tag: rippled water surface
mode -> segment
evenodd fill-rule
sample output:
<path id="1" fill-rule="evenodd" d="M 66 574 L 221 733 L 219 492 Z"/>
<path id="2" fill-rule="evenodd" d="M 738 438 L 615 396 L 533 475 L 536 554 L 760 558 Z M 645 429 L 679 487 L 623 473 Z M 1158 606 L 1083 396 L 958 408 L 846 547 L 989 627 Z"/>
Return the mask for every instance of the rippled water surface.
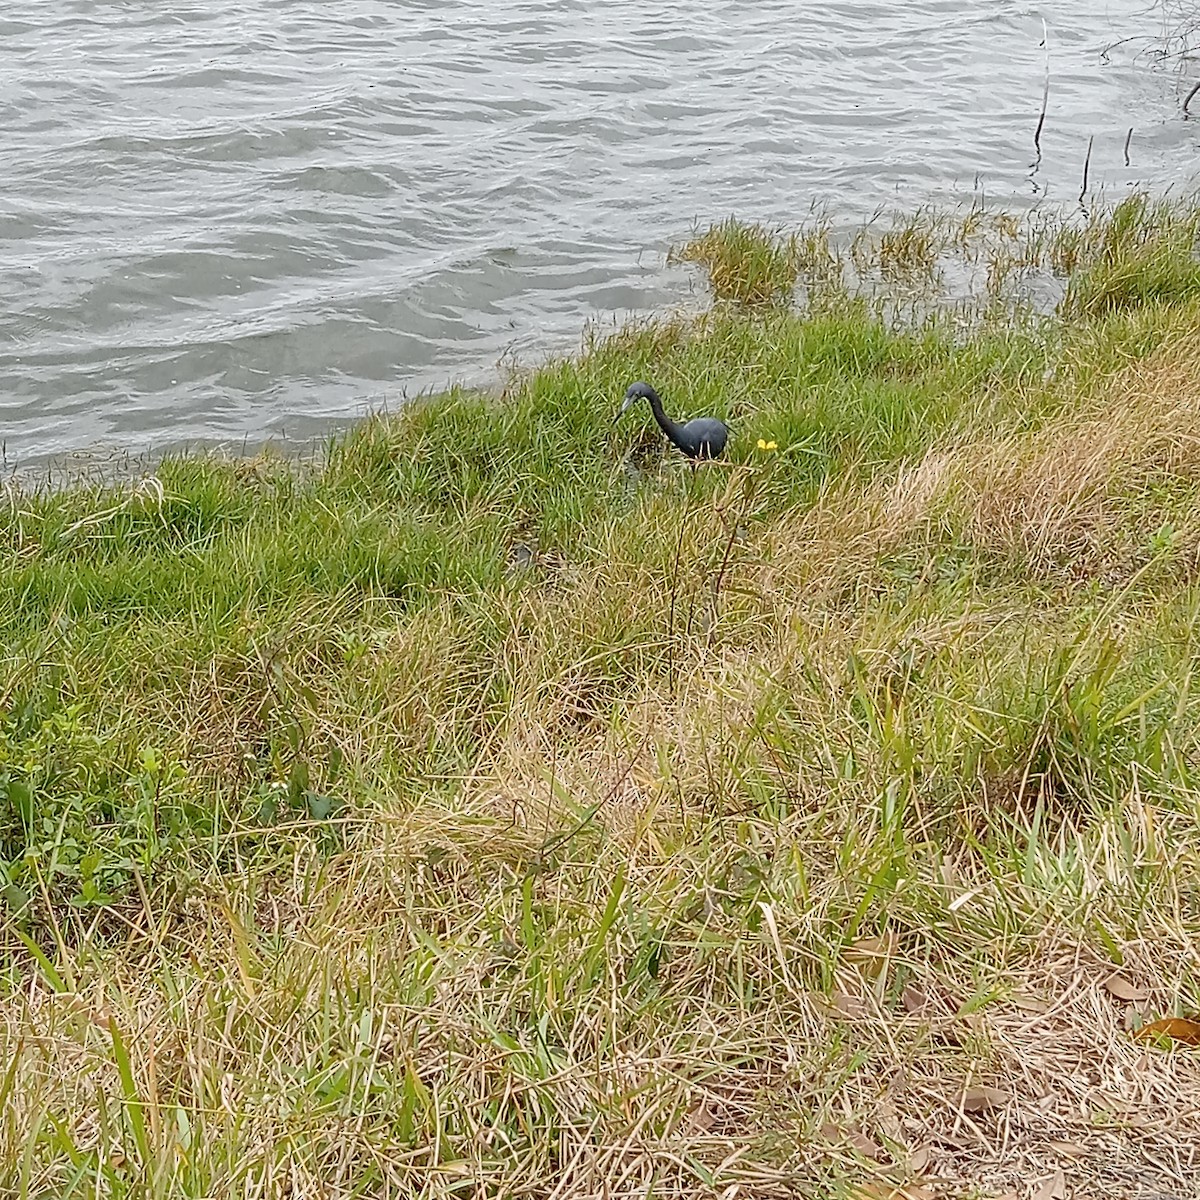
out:
<path id="1" fill-rule="evenodd" d="M 196 440 L 257 444 L 273 437 L 305 438 L 412 392 L 456 380 L 486 383 L 503 353 L 527 359 L 574 344 L 587 321 L 622 316 L 686 298 L 692 277 L 663 267 L 663 250 L 701 221 L 736 214 L 793 223 L 817 203 L 848 224 L 883 206 L 909 208 L 925 202 L 1074 203 L 1089 137 L 1095 137 L 1089 179 L 1113 196 L 1135 185 L 1192 184 L 1198 127 L 1178 111 L 1190 80 L 1153 53 L 1170 26 L 1158 4 L 1061 0 L 1044 8 L 1001 0 L 851 0 L 822 4 L 760 0 L 541 0 L 338 0 L 7 0 L 0 10 L 0 434 L 10 466 L 70 450 L 113 446 L 140 453 Z M 1043 12 L 1053 74 L 1039 170 L 1030 174 L 1044 76 Z"/>

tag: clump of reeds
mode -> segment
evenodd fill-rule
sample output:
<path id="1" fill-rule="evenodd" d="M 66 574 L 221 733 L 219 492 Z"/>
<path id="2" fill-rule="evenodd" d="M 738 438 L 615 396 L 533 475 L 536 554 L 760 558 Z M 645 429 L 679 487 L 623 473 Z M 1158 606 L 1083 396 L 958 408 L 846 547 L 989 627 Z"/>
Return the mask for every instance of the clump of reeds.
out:
<path id="1" fill-rule="evenodd" d="M 906 219 L 896 219 L 890 229 L 882 233 L 875 248 L 875 256 L 881 276 L 889 282 L 919 286 L 927 286 L 936 284 L 939 258 L 945 243 L 945 235 L 939 219 L 934 215 L 919 212 Z"/>
<path id="2" fill-rule="evenodd" d="M 1163 201 L 1152 203 L 1143 195 L 1135 195 L 1118 204 L 1110 213 L 1092 217 L 1081 229 L 1064 229 L 1053 239 L 1051 251 L 1059 270 L 1071 277 L 1065 303 L 1068 311 L 1096 314 L 1120 310 L 1148 303 L 1180 301 L 1200 292 L 1200 208 Z"/>
<path id="3" fill-rule="evenodd" d="M 669 262 L 696 264 L 704 270 L 714 300 L 750 308 L 775 307 L 789 303 L 794 294 L 800 270 L 801 257 L 794 237 L 776 234 L 760 225 L 744 222 L 731 217 L 669 251 Z"/>
<path id="4" fill-rule="evenodd" d="M 1200 291 L 1200 207 L 1185 200 L 1153 202 L 1137 193 L 1110 209 L 1080 216 L 1042 212 L 1023 215 L 973 208 L 964 214 L 924 211 L 895 219 L 882 230 L 874 219 L 852 233 L 836 233 L 826 217 L 812 220 L 787 233 L 731 220 L 716 226 L 671 253 L 671 261 L 699 263 L 706 272 L 713 298 L 749 309 L 776 309 L 791 302 L 802 282 L 801 303 L 811 311 L 826 311 L 848 301 L 865 302 L 877 313 L 909 320 L 943 313 L 1015 316 L 1061 304 L 1063 313 L 1115 311 L 1134 304 L 1179 302 Z"/>

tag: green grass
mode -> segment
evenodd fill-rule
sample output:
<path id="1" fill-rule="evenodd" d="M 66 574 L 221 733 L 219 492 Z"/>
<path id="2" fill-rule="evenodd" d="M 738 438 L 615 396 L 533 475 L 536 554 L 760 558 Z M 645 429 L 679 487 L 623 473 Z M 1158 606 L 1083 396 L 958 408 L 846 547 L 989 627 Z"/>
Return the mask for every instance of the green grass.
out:
<path id="1" fill-rule="evenodd" d="M 994 1195 L 1053 1173 L 1057 1142 L 1085 1146 L 1068 1179 L 1112 1191 L 1126 1168 L 1169 1189 L 1161 1145 L 1192 1153 L 1195 1080 L 1184 1051 L 1144 1055 L 1126 1026 L 1200 1008 L 1197 688 L 1200 528 L 1200 298 L 1187 209 L 1136 201 L 1073 232 L 997 218 L 914 217 L 841 248 L 829 232 L 717 227 L 706 252 L 734 277 L 802 280 L 800 308 L 772 298 L 589 338 L 578 356 L 514 379 L 501 397 L 455 391 L 361 425 L 312 463 L 171 458 L 136 484 L 6 493 L 0 515 L 0 886 L 4 903 L 0 1190 L 19 1197 L 833 1195 L 941 1176 L 952 1194 Z M 668 455 L 643 415 L 612 420 L 626 384 L 645 377 L 675 413 L 722 415 L 735 430 L 727 462 L 693 472 Z M 1037 314 L 996 283 L 971 309 L 932 296 L 953 251 L 1008 287 L 1058 246 L 1062 305 Z M 906 317 L 870 281 L 922 291 Z M 1140 999 L 1121 1002 L 1104 981 L 1115 970 Z"/>

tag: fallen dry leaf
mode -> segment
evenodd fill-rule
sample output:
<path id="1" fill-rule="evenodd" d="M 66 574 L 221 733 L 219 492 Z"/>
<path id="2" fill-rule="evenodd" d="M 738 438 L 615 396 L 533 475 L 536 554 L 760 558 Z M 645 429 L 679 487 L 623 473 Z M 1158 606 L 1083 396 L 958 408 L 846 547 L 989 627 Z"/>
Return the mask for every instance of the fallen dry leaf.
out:
<path id="1" fill-rule="evenodd" d="M 1067 1141 L 1051 1140 L 1047 1144 L 1051 1150 L 1059 1154 L 1072 1158 L 1082 1158 L 1087 1156 L 1089 1150 L 1078 1144 Z"/>
<path id="2" fill-rule="evenodd" d="M 897 949 L 899 940 L 897 934 L 890 933 L 879 936 L 860 939 L 844 950 L 845 960 L 857 967 L 860 972 L 869 976 L 878 976 Z"/>
<path id="3" fill-rule="evenodd" d="M 1148 1000 L 1151 992 L 1134 984 L 1117 973 L 1113 973 L 1103 981 L 1103 987 L 1111 994 L 1118 999 L 1127 1002 L 1140 1002 Z"/>
<path id="4" fill-rule="evenodd" d="M 715 1125 L 715 1119 L 708 1111 L 705 1104 L 701 1102 L 699 1106 L 692 1110 L 687 1117 L 687 1123 L 692 1131 L 700 1134 L 709 1132 Z"/>
<path id="5" fill-rule="evenodd" d="M 909 1156 L 908 1169 L 912 1174 L 917 1175 L 924 1173 L 932 1161 L 932 1154 L 929 1147 L 922 1145 L 913 1150 Z"/>
<path id="6" fill-rule="evenodd" d="M 1134 1037 L 1139 1040 L 1149 1040 L 1165 1037 L 1191 1047 L 1200 1047 L 1200 1021 L 1194 1019 L 1176 1017 L 1155 1021 L 1141 1027 L 1134 1032 Z"/>
<path id="7" fill-rule="evenodd" d="M 878 1161 L 886 1158 L 885 1152 L 870 1136 L 857 1129 L 851 1129 L 846 1132 L 845 1139 L 850 1146 L 863 1156 Z"/>
<path id="8" fill-rule="evenodd" d="M 985 1085 L 979 1085 L 965 1089 L 961 1095 L 959 1103 L 964 1112 L 979 1112 L 1002 1106 L 1008 1102 L 1009 1098 L 1008 1093 L 1000 1089 Z"/>
<path id="9" fill-rule="evenodd" d="M 880 1101 L 876 1109 L 876 1121 L 878 1129 L 884 1138 L 898 1145 L 904 1142 L 905 1136 L 903 1125 L 891 1104 L 885 1099 Z"/>
<path id="10" fill-rule="evenodd" d="M 841 991 L 836 991 L 831 994 L 830 999 L 835 1009 L 839 1014 L 856 1019 L 868 1016 L 868 1008 L 859 1000 Z"/>
<path id="11" fill-rule="evenodd" d="M 1036 1014 L 1043 1014 L 1049 1011 L 1051 1005 L 1046 1001 L 1037 997 L 1021 993 L 1013 993 L 1009 998 L 1014 1005 L 1024 1011 Z"/>
<path id="12" fill-rule="evenodd" d="M 1032 1200 L 1063 1200 L 1066 1193 L 1065 1173 L 1059 1168 L 1055 1173 L 1041 1183 L 1033 1192 Z"/>
<path id="13" fill-rule="evenodd" d="M 844 1128 L 827 1122 L 822 1124 L 820 1131 L 821 1136 L 830 1143 L 849 1146 L 865 1157 L 878 1161 L 887 1157 L 882 1148 L 869 1136 L 856 1127 Z"/>
<path id="14" fill-rule="evenodd" d="M 933 1006 L 928 993 L 916 985 L 908 984 L 902 991 L 901 999 L 904 1009 L 911 1014 L 921 1014 L 929 1012 Z"/>

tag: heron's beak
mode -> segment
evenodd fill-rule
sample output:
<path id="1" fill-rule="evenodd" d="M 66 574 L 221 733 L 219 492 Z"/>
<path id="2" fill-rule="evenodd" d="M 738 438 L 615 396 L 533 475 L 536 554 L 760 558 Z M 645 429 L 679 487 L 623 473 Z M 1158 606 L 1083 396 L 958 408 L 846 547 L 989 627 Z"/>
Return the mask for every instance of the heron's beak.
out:
<path id="1" fill-rule="evenodd" d="M 618 414 L 618 417 L 622 415 L 630 409 L 637 401 L 640 397 L 635 394 L 626 397 Z"/>

